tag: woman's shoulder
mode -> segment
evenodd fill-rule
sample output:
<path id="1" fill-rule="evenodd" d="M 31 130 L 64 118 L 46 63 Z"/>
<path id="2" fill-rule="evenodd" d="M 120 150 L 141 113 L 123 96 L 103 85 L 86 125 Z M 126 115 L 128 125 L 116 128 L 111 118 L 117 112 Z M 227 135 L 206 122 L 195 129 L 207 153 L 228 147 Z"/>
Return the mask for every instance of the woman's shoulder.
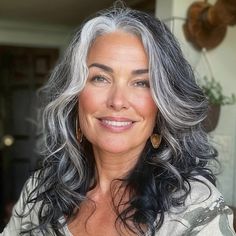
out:
<path id="1" fill-rule="evenodd" d="M 201 176 L 197 176 L 196 179 L 197 180 L 190 180 L 189 182 L 191 189 L 191 190 L 185 202 L 185 205 L 189 207 L 192 206 L 196 205 L 199 206 L 199 205 L 203 206 L 207 206 L 213 202 L 218 201 L 224 201 L 222 195 L 218 189 L 208 180 L 205 178 Z"/>
<path id="2" fill-rule="evenodd" d="M 214 185 L 209 181 L 203 177 L 197 177 L 197 180 L 189 182 L 191 187 L 191 190 L 186 200 L 184 205 L 180 207 L 174 207 L 170 209 L 166 216 L 163 226 L 160 231 L 164 231 L 160 235 L 206 235 L 210 234 L 221 235 L 235 235 L 233 228 L 233 215 L 232 210 L 228 207 L 223 198 L 222 195 Z"/>
<path id="3" fill-rule="evenodd" d="M 35 171 L 26 181 L 22 189 L 22 192 L 29 193 L 37 187 L 39 181 L 40 175 L 40 171 Z"/>
<path id="4" fill-rule="evenodd" d="M 20 235 L 21 231 L 26 231 L 38 224 L 38 216 L 39 204 L 33 204 L 35 203 L 29 201 L 29 196 L 31 200 L 32 199 L 37 195 L 37 191 L 34 191 L 36 188 L 38 184 L 39 172 L 37 171 L 26 181 L 21 192 L 21 194 L 19 198 L 12 211 L 12 215 L 10 219 L 10 220 L 2 233 L 0 233 L 0 236 L 13 236 Z M 37 232 L 36 235 L 41 235 L 40 232 Z"/>

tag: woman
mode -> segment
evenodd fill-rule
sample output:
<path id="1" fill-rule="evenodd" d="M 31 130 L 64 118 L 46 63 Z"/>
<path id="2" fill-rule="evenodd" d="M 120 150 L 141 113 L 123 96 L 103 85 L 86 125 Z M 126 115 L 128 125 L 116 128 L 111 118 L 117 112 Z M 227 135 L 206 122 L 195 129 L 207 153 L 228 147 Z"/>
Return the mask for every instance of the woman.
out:
<path id="1" fill-rule="evenodd" d="M 210 234 L 221 235 L 235 235 L 232 226 L 232 213 L 214 186 L 216 178 L 209 168 L 209 163 L 215 160 L 215 153 L 201 127 L 201 123 L 206 114 L 207 102 L 202 92 L 195 82 L 192 69 L 183 57 L 177 42 L 166 26 L 147 14 L 126 8 L 115 8 L 102 13 L 86 22 L 79 30 L 62 60 L 56 67 L 48 83 L 41 91 L 41 98 L 45 99 L 42 115 L 42 141 L 41 146 L 42 154 L 45 158 L 41 169 L 33 175 L 26 184 L 16 205 L 11 220 L 2 235 L 94 235 L 98 236 L 133 235 L 206 235 Z"/>

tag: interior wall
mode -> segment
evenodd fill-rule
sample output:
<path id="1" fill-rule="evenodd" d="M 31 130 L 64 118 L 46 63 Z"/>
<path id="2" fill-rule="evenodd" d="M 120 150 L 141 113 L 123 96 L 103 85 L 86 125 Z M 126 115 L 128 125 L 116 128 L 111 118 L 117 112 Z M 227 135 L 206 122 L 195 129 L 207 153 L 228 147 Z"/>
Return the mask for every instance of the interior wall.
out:
<path id="1" fill-rule="evenodd" d="M 8 20 L 4 20 L 0 19 L 0 44 L 5 45 L 29 46 L 44 47 L 55 47 L 60 48 L 62 51 L 68 43 L 71 36 L 72 28 L 59 25 L 49 25 L 39 24 L 27 22 L 23 22 Z"/>
<path id="2" fill-rule="evenodd" d="M 235 64 L 236 46 L 236 26 L 228 27 L 226 36 L 223 42 L 216 48 L 205 53 L 210 66 L 207 65 L 205 58 L 201 52 L 195 50 L 186 40 L 183 33 L 182 27 L 185 20 L 188 7 L 195 1 L 191 0 L 158 0 L 157 5 L 156 16 L 166 21 L 172 31 L 176 36 L 186 57 L 195 70 L 197 78 L 200 80 L 205 76 L 211 77 L 210 69 L 215 79 L 221 83 L 225 95 L 229 95 L 232 93 L 236 93 L 236 68 Z M 218 176 L 218 187 L 224 196 L 225 200 L 229 205 L 236 206 L 236 175 L 235 171 L 236 167 L 236 105 L 221 106 L 221 113 L 219 123 L 216 129 L 210 133 L 210 137 L 219 153 L 219 159 L 222 165 L 222 171 Z M 211 3 L 214 4 L 217 0 L 212 0 Z"/>

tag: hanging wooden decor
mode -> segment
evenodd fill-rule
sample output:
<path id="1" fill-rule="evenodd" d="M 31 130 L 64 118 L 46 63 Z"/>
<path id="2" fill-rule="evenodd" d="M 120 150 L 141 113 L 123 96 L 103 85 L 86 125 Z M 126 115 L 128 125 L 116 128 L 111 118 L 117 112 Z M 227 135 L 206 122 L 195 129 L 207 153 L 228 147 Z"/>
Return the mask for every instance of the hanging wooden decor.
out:
<path id="1" fill-rule="evenodd" d="M 219 45 L 223 40 L 226 34 L 227 28 L 228 25 L 232 25 L 236 24 L 236 0 L 217 0 L 214 6 L 206 1 L 194 2 L 189 8 L 187 12 L 187 19 L 183 27 L 184 33 L 187 40 L 189 41 L 198 49 L 206 48 L 207 50 L 212 49 Z"/>

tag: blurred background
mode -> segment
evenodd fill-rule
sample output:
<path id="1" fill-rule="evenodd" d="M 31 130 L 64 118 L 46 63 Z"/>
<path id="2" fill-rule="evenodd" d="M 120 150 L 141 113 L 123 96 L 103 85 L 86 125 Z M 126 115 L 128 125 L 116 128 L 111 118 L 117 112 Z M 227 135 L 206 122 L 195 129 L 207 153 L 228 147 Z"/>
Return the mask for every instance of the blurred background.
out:
<path id="1" fill-rule="evenodd" d="M 0 0 L 0 227 L 0 231 L 7 222 L 13 205 L 18 198 L 24 183 L 37 165 L 38 157 L 35 151 L 36 134 L 35 123 L 37 105 L 36 94 L 37 89 L 47 80 L 51 70 L 67 46 L 75 29 L 88 17 L 96 11 L 109 7 L 115 2 L 111 0 L 101 0 L 97 1 L 89 0 L 42 0 L 38 1 L 32 0 Z M 145 11 L 162 19 L 168 25 L 179 41 L 185 55 L 193 67 L 199 83 L 203 88 L 210 100 L 209 119 L 205 122 L 212 142 L 218 151 L 220 160 L 222 164 L 222 170 L 218 177 L 218 187 L 225 197 L 227 204 L 236 208 L 236 106 L 232 94 L 236 93 L 236 9 L 236 0 L 218 0 L 204 1 L 182 0 L 125 0 L 126 5 L 139 10 Z"/>

